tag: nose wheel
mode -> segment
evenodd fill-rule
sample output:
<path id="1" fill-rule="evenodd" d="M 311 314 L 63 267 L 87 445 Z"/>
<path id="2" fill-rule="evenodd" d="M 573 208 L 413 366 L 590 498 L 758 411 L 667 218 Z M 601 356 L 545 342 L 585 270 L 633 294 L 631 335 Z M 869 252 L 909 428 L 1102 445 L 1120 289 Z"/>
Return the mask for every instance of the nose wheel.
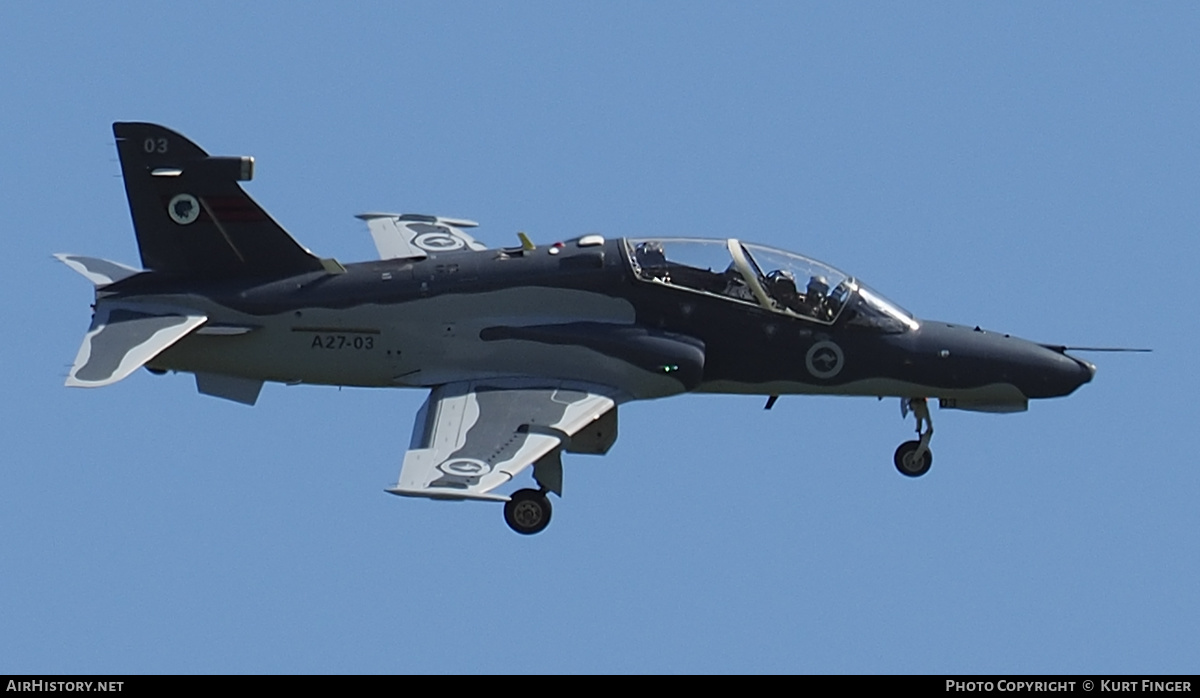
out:
<path id="1" fill-rule="evenodd" d="M 510 500 L 504 504 L 504 517 L 506 522 L 512 530 L 523 535 L 532 535 L 540 532 L 546 528 L 550 522 L 552 510 L 550 503 L 544 492 L 532 489 L 522 489 L 513 493 Z"/>
<path id="2" fill-rule="evenodd" d="M 923 455 L 917 455 L 921 448 L 921 441 L 906 441 L 897 448 L 894 457 L 894 463 L 898 471 L 902 474 L 909 477 L 917 477 L 926 473 L 932 465 L 932 453 L 926 445 Z"/>
<path id="3" fill-rule="evenodd" d="M 916 430 L 919 440 L 905 442 L 898 447 L 894 455 L 894 465 L 901 474 L 910 477 L 918 477 L 927 473 L 932 464 L 933 456 L 929 446 L 933 433 L 932 421 L 925 398 L 914 398 L 901 401 L 902 416 L 906 416 L 911 410 L 916 420 Z"/>

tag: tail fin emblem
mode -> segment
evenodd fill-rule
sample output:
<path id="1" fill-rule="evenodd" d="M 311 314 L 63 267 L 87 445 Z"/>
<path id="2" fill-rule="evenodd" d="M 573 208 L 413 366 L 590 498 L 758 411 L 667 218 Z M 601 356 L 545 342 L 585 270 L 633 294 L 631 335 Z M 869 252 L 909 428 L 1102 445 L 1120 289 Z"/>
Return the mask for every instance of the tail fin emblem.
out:
<path id="1" fill-rule="evenodd" d="M 195 197 L 189 194 L 178 194 L 171 199 L 168 205 L 168 211 L 169 215 L 173 221 L 180 225 L 186 225 L 195 221 L 199 216 L 201 209 L 199 203 Z"/>

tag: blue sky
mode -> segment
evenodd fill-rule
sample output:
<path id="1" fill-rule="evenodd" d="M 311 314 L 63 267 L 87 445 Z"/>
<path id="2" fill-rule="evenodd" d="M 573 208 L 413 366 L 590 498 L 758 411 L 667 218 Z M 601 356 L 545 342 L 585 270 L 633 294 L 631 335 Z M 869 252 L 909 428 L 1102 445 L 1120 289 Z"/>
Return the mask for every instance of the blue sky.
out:
<path id="1" fill-rule="evenodd" d="M 0 301 L 5 326 L 0 475 L 0 672 L 851 672 L 1196 673 L 1200 637 L 1196 375 L 1200 158 L 1200 10 L 1194 4 L 584 3 L 214 3 L 76 3 L 8 3 L 0 7 L 0 223 L 8 248 Z M 756 397 L 688 396 L 622 407 L 620 440 L 606 457 L 567 457 L 564 495 L 545 534 L 520 538 L 504 527 L 499 506 L 401 500 L 382 491 L 395 480 L 422 392 L 267 386 L 254 409 L 198 395 L 190 376 L 137 374 L 103 391 L 61 387 L 89 319 L 90 286 L 49 255 L 72 252 L 138 262 L 109 124 L 117 120 L 160 121 L 217 154 L 256 156 L 251 194 L 304 244 L 319 254 L 353 262 L 375 254 L 358 211 L 400 210 L 476 219 L 483 242 L 512 245 L 519 229 L 544 243 L 585 233 L 735 237 L 807 253 L 854 274 L 921 317 L 976 324 L 1044 342 L 1154 347 L 1152 355 L 1096 355 L 1097 379 L 1070 398 L 1038 402 L 1018 416 L 935 410 L 934 469 L 916 481 L 896 474 L 890 454 L 912 431 L 893 400 L 786 397 L 769 413 Z"/>

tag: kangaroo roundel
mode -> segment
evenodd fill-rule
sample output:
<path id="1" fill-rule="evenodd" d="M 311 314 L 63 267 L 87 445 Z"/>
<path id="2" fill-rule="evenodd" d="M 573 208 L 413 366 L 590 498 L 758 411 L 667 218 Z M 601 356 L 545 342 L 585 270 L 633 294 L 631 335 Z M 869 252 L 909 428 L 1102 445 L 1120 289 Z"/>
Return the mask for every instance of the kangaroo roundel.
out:
<path id="1" fill-rule="evenodd" d="M 844 364 L 844 356 L 840 347 L 832 341 L 820 341 L 811 346 L 805 357 L 806 368 L 815 377 L 825 379 L 833 378 L 840 372 Z"/>
<path id="2" fill-rule="evenodd" d="M 441 252 L 457 250 L 466 247 L 465 243 L 447 232 L 430 232 L 419 235 L 414 239 L 414 243 L 422 249 L 432 252 Z"/>

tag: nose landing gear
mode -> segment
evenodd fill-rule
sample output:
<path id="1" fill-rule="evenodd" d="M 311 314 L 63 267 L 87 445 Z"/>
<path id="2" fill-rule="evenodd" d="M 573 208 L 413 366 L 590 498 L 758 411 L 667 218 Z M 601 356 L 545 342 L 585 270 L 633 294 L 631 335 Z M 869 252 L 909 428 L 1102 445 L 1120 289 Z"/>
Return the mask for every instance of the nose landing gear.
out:
<path id="1" fill-rule="evenodd" d="M 898 447 L 894 455 L 894 465 L 901 474 L 910 477 L 917 477 L 927 473 L 932 464 L 933 456 L 929 446 L 933 433 L 932 421 L 925 398 L 901 399 L 902 416 L 906 417 L 910 410 L 916 419 L 916 430 L 919 440 L 905 442 Z"/>

